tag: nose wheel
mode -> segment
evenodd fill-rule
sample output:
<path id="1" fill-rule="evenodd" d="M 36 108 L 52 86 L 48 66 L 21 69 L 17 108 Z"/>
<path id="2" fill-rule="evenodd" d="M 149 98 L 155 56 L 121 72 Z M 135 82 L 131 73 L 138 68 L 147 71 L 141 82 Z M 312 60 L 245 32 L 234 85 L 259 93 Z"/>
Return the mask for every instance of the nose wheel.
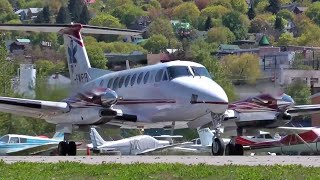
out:
<path id="1" fill-rule="evenodd" d="M 221 139 L 223 138 L 214 138 L 213 142 L 212 143 L 212 155 L 217 156 L 222 156 L 224 153 L 224 149 L 225 149 L 223 140 Z"/>

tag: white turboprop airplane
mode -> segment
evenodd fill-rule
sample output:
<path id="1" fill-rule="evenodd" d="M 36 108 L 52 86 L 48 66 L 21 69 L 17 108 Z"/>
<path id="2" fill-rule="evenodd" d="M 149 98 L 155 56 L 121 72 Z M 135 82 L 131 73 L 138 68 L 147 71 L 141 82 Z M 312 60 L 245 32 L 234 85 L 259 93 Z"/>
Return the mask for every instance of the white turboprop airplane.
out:
<path id="1" fill-rule="evenodd" d="M 0 30 L 13 30 L 43 32 L 58 32 L 63 35 L 67 56 L 69 71 L 73 88 L 74 86 L 73 96 L 59 102 L 25 99 L 6 97 L 0 97 L 0 111 L 25 116 L 33 117 L 43 119 L 50 123 L 56 124 L 56 132 L 61 132 L 65 133 L 65 139 L 59 143 L 59 155 L 76 155 L 76 147 L 75 142 L 69 140 L 69 136 L 72 131 L 73 127 L 87 127 L 91 125 L 115 125 L 121 127 L 147 128 L 154 127 L 160 128 L 184 125 L 188 122 L 194 121 L 188 127 L 195 128 L 202 125 L 202 117 L 208 116 L 221 119 L 228 107 L 228 99 L 224 90 L 214 81 L 210 77 L 208 72 L 204 66 L 195 62 L 181 61 L 175 61 L 115 72 L 101 69 L 92 68 L 89 61 L 80 32 L 92 34 L 106 34 L 133 35 L 141 33 L 137 31 L 111 28 L 107 28 L 77 24 L 66 25 L 16 24 L 0 24 Z"/>
<path id="2" fill-rule="evenodd" d="M 23 135 L 13 134 L 9 134 L 5 135 L 0 138 L 0 155 L 33 155 L 43 153 L 52 150 L 57 149 L 59 142 L 63 140 L 64 139 L 64 135 L 63 133 L 59 133 L 57 132 L 51 139 L 46 137 L 40 137 Z"/>
<path id="3" fill-rule="evenodd" d="M 95 128 L 91 128 L 90 134 L 91 144 L 87 144 L 87 147 L 94 150 L 99 150 L 99 152 L 104 151 L 117 151 L 121 152 L 121 155 L 141 155 L 146 153 L 150 153 L 152 152 L 174 147 L 179 145 L 181 144 L 172 144 L 172 141 L 166 140 L 158 140 L 151 136 L 147 135 L 140 135 L 122 139 L 121 140 L 111 141 L 104 141 L 102 137 L 100 135 Z M 166 139 L 171 138 L 180 137 L 182 136 L 164 136 Z M 158 137 L 162 138 L 162 135 Z"/>

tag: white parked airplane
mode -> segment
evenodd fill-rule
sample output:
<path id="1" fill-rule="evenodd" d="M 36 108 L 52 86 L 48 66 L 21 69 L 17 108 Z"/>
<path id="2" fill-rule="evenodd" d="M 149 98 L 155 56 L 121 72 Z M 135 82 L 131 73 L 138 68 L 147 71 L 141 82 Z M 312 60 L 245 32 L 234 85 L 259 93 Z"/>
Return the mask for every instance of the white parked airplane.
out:
<path id="1" fill-rule="evenodd" d="M 100 135 L 95 128 L 91 128 L 90 134 L 90 138 L 92 143 L 87 145 L 87 147 L 94 150 L 105 151 L 117 151 L 121 152 L 121 155 L 139 155 L 156 151 L 160 150 L 174 147 L 180 145 L 178 144 L 171 144 L 172 141 L 164 140 L 158 140 L 151 136 L 147 135 L 140 135 L 122 139 L 121 140 L 111 141 L 104 141 L 102 137 Z M 164 138 L 173 138 L 178 137 L 178 136 L 167 136 Z"/>
<path id="2" fill-rule="evenodd" d="M 9 134 L 5 135 L 0 138 L 0 155 L 33 155 L 45 152 L 59 148 L 58 147 L 59 142 L 64 139 L 64 135 L 63 133 L 59 133 L 57 132 L 51 139 L 46 137 L 40 137 L 23 135 L 13 134 Z"/>
<path id="3" fill-rule="evenodd" d="M 140 34 L 138 31 L 82 25 L 80 24 L 65 25 L 13 24 L 0 24 L 0 30 L 14 30 L 44 32 L 58 32 L 63 35 L 66 50 L 71 81 L 74 88 L 74 95 L 60 102 L 24 99 L 7 97 L 0 97 L 0 111 L 25 116 L 33 117 L 43 119 L 50 123 L 56 124 L 56 132 L 65 132 L 65 139 L 59 145 L 59 155 L 76 155 L 76 147 L 75 142 L 69 140 L 69 136 L 72 131 L 73 127 L 87 127 L 90 125 L 100 125 L 105 124 L 123 127 L 147 128 L 154 127 L 170 127 L 175 120 L 175 128 L 183 124 L 185 128 L 186 122 L 194 122 L 188 126 L 195 128 L 202 125 L 202 117 L 207 116 L 218 118 L 220 122 L 222 117 L 228 106 L 228 99 L 224 90 L 214 81 L 210 77 L 208 72 L 204 66 L 195 62 L 181 61 L 175 61 L 115 72 L 101 69 L 92 68 L 89 61 L 80 32 L 92 34 L 108 34 L 131 35 Z"/>

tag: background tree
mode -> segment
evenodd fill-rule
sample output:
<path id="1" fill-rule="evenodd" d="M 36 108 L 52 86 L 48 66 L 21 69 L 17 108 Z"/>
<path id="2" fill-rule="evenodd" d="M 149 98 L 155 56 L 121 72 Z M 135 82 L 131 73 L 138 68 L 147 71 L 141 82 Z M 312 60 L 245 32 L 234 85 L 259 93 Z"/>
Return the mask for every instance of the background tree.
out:
<path id="1" fill-rule="evenodd" d="M 213 28 L 208 31 L 208 42 L 213 42 L 219 44 L 226 44 L 234 42 L 236 38 L 235 37 L 235 36 L 228 28 L 224 27 L 216 27 L 218 28 Z"/>
<path id="2" fill-rule="evenodd" d="M 81 17 L 80 18 L 81 12 L 82 10 L 84 5 L 84 1 L 82 0 L 69 0 L 68 7 L 69 11 L 71 14 L 71 20 L 74 22 L 79 22 Z"/>
<path id="3" fill-rule="evenodd" d="M 112 13 L 113 16 L 118 18 L 121 22 L 121 23 L 127 25 L 125 26 L 129 26 L 132 23 L 139 17 L 145 15 L 144 11 L 140 8 L 137 6 L 130 4 L 126 4 L 121 6 L 116 7 Z"/>
<path id="4" fill-rule="evenodd" d="M 42 11 L 43 12 L 39 12 L 43 14 L 43 22 L 46 23 L 50 23 L 51 19 L 50 21 L 51 14 L 50 11 L 49 6 L 45 6 Z"/>
<path id="5" fill-rule="evenodd" d="M 279 30 L 282 31 L 284 30 L 284 26 L 283 19 L 281 17 L 277 16 L 276 19 L 274 26 L 274 28 Z"/>
<path id="6" fill-rule="evenodd" d="M 300 80 L 297 80 L 292 83 L 285 88 L 285 93 L 289 95 L 294 99 L 296 104 L 299 105 L 305 104 L 309 104 L 311 103 L 310 99 L 311 93 L 310 87 L 304 82 Z"/>
<path id="7" fill-rule="evenodd" d="M 213 27 L 213 23 L 211 18 L 212 17 L 208 16 L 206 21 L 205 24 L 205 30 L 207 31 Z"/>
<path id="8" fill-rule="evenodd" d="M 161 35 L 154 35 L 150 37 L 143 46 L 146 49 L 150 52 L 155 53 L 159 53 L 165 48 L 168 46 L 168 41 L 165 36 Z"/>
<path id="9" fill-rule="evenodd" d="M 280 11 L 281 5 L 280 0 L 269 0 L 269 7 L 268 5 L 266 10 L 274 14 L 276 14 Z"/>
<path id="10" fill-rule="evenodd" d="M 278 45 L 281 46 L 287 46 L 292 44 L 294 40 L 294 38 L 292 34 L 292 33 L 285 32 L 287 33 L 282 33 L 280 37 L 279 38 Z"/>
<path id="11" fill-rule="evenodd" d="M 231 10 L 221 5 L 214 6 L 212 5 L 207 7 L 201 11 L 201 15 L 202 17 L 206 17 L 211 16 L 209 17 L 217 19 L 222 17 L 226 14 L 230 12 Z"/>
<path id="12" fill-rule="evenodd" d="M 164 18 L 157 18 L 149 25 L 148 32 L 150 36 L 160 34 L 168 38 L 173 38 L 175 35 L 173 31 L 174 31 L 172 26 L 169 20 Z"/>
<path id="13" fill-rule="evenodd" d="M 246 1 L 244 0 L 230 0 L 230 3 L 233 9 L 243 14 L 246 14 L 248 10 L 248 5 Z"/>
<path id="14" fill-rule="evenodd" d="M 108 14 L 100 14 L 90 20 L 89 23 L 91 25 L 100 26 L 104 26 L 118 28 L 123 28 L 123 25 L 121 24 L 119 19 Z"/>
<path id="15" fill-rule="evenodd" d="M 277 15 L 278 16 L 284 19 L 289 20 L 293 20 L 295 18 L 295 14 L 292 12 L 286 9 L 283 9 L 279 11 Z"/>
<path id="16" fill-rule="evenodd" d="M 107 69 L 106 63 L 107 65 L 107 60 L 102 49 L 98 46 L 92 46 L 88 45 L 90 46 L 86 46 L 87 53 L 90 60 L 91 66 L 95 68 L 103 69 Z"/>
<path id="17" fill-rule="evenodd" d="M 222 19 L 223 25 L 227 27 L 232 31 L 236 38 L 237 39 L 243 39 L 246 37 L 248 30 L 249 25 L 249 21 L 247 17 L 244 15 L 236 11 L 232 11 L 234 12 L 227 13 Z"/>
<path id="18" fill-rule="evenodd" d="M 254 19 L 256 15 L 254 9 L 255 8 L 250 7 L 247 13 L 249 20 L 250 20 Z"/>
<path id="19" fill-rule="evenodd" d="M 229 55 L 222 58 L 221 60 L 224 64 L 224 66 L 227 70 L 229 74 L 229 77 L 237 83 L 241 83 L 245 82 L 251 84 L 257 83 L 256 82 L 256 80 L 261 77 L 261 72 L 259 62 L 259 57 L 255 55 L 246 53 L 239 56 L 235 55 Z"/>
<path id="20" fill-rule="evenodd" d="M 87 5 L 83 5 L 83 9 L 82 9 L 80 17 L 81 17 L 79 22 L 82 24 L 88 24 L 88 23 L 90 20 L 90 16 Z"/>
<path id="21" fill-rule="evenodd" d="M 320 2 L 314 2 L 316 3 L 312 3 L 312 4 L 307 10 L 305 13 L 309 18 L 319 25 L 320 25 Z"/>
<path id="22" fill-rule="evenodd" d="M 192 23 L 192 25 L 196 26 L 198 17 L 199 17 L 200 13 L 200 12 L 196 5 L 192 2 L 186 2 L 174 8 L 173 14 L 175 18 L 177 18 L 181 20 L 185 20 L 187 22 Z"/>
<path id="23" fill-rule="evenodd" d="M 256 18 L 252 20 L 250 24 L 249 32 L 252 33 L 260 33 L 264 32 L 269 29 L 270 29 L 270 27 L 268 23 L 264 20 L 260 18 Z"/>
<path id="24" fill-rule="evenodd" d="M 208 6 L 210 2 L 210 0 L 195 0 L 195 3 L 198 8 L 200 11 Z"/>
<path id="25" fill-rule="evenodd" d="M 59 24 L 69 24 L 71 21 L 70 13 L 69 12 L 68 8 L 67 8 L 63 6 L 59 9 L 59 10 L 58 14 L 56 18 L 56 23 Z"/>

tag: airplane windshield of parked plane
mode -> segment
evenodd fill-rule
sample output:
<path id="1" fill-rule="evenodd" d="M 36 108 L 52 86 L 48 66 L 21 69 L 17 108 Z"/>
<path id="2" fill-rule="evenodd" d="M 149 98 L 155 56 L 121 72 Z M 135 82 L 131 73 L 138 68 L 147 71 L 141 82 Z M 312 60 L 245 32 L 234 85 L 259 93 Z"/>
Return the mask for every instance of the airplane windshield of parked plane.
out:
<path id="1" fill-rule="evenodd" d="M 199 67 L 191 66 L 191 70 L 192 69 L 195 76 L 201 76 L 199 77 L 203 76 L 207 77 L 211 79 L 211 76 L 205 67 Z"/>
<path id="2" fill-rule="evenodd" d="M 8 143 L 9 139 L 9 136 L 7 135 L 3 136 L 0 138 L 0 143 Z"/>
<path id="3" fill-rule="evenodd" d="M 192 73 L 190 71 L 188 66 L 169 66 L 171 67 L 167 67 L 168 72 L 169 76 L 170 81 L 171 80 L 179 77 L 192 76 Z"/>

